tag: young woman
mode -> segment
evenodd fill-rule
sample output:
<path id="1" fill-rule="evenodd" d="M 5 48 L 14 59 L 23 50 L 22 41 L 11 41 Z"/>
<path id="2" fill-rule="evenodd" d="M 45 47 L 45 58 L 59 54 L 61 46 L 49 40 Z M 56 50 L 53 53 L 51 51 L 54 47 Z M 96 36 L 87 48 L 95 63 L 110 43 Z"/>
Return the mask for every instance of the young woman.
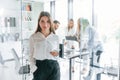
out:
<path id="1" fill-rule="evenodd" d="M 83 67 L 81 73 L 83 74 L 84 80 L 91 80 L 93 76 L 94 77 L 97 77 L 95 76 L 99 77 L 101 75 L 99 74 L 92 76 L 93 75 L 95 71 L 94 72 L 93 67 L 89 66 L 92 65 L 92 66 L 94 65 L 99 66 L 99 62 L 100 54 L 102 53 L 103 49 L 102 44 L 99 38 L 99 36 L 96 30 L 91 26 L 90 25 L 88 19 L 83 18 L 79 18 L 77 22 L 78 25 L 77 28 L 76 36 L 78 37 L 78 41 L 80 46 L 80 50 L 83 52 L 87 50 L 88 52 L 89 50 L 89 54 L 86 58 L 82 57 L 84 62 Z"/>
<path id="2" fill-rule="evenodd" d="M 76 31 L 75 30 L 74 21 L 75 20 L 71 19 L 68 21 L 68 25 L 65 29 L 65 34 L 66 32 L 65 36 L 74 36 Z M 68 40 L 67 41 L 66 39 L 65 44 L 68 49 L 74 49 L 75 48 L 74 43 L 74 41 Z"/>
<path id="3" fill-rule="evenodd" d="M 68 25 L 66 29 L 66 36 L 74 36 L 75 34 L 75 33 L 74 21 L 75 20 L 71 19 L 68 21 Z"/>
<path id="4" fill-rule="evenodd" d="M 60 80 L 60 69 L 59 65 L 57 61 L 57 57 L 59 54 L 59 41 L 58 37 L 54 32 L 54 30 L 52 26 L 52 22 L 50 14 L 47 12 L 42 11 L 39 16 L 38 21 L 37 30 L 31 35 L 30 39 L 29 43 L 30 41 L 30 69 L 33 74 L 33 78 L 35 78 L 32 80 Z"/>

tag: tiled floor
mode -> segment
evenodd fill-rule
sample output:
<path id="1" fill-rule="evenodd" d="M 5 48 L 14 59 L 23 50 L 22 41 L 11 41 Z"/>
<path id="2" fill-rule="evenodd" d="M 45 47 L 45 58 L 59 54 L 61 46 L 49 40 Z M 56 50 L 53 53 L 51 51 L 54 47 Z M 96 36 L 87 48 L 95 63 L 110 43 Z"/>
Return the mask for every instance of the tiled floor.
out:
<path id="1" fill-rule="evenodd" d="M 3 65 L 0 64 L 0 80 L 32 80 L 32 74 L 31 76 L 29 75 L 28 74 L 26 78 L 25 75 L 23 76 L 19 74 L 17 73 L 19 72 L 16 72 L 14 64 L 14 61 L 11 61 L 7 62 Z M 69 60 L 66 60 L 64 59 L 59 61 L 60 65 L 61 73 L 61 80 L 69 80 Z M 85 79 L 80 79 L 79 75 L 80 76 L 79 72 L 80 73 L 79 67 L 79 63 L 75 63 L 73 75 L 72 73 L 72 80 L 83 80 Z M 116 77 L 114 77 L 106 75 L 101 75 L 101 80 L 118 80 L 118 78 Z"/>
<path id="2" fill-rule="evenodd" d="M 32 80 L 32 75 L 29 74 L 29 76 L 28 74 L 26 78 L 25 75 L 23 76 L 19 74 L 18 73 L 15 69 L 15 62 L 13 61 L 8 61 L 10 62 L 5 62 L 5 64 L 3 65 L 0 64 L 0 80 Z M 69 70 L 68 72 L 69 68 L 69 65 L 67 60 L 62 61 L 64 60 L 60 61 L 59 64 L 60 62 L 61 72 L 61 80 L 69 80 Z"/>
<path id="3" fill-rule="evenodd" d="M 0 80 L 21 80 L 22 79 L 22 75 L 20 75 L 15 71 L 14 62 L 12 60 L 11 62 L 7 62 L 3 65 L 0 65 Z"/>
<path id="4" fill-rule="evenodd" d="M 0 64 L 0 80 L 32 80 L 32 75 L 28 74 L 30 75 L 27 75 L 26 79 L 24 78 L 26 77 L 19 74 L 18 73 L 15 69 L 15 62 L 14 61 L 10 61 L 8 62 L 7 62 L 3 65 Z M 69 80 L 69 60 L 65 59 L 63 59 L 59 60 L 59 61 L 61 73 L 61 80 Z"/>

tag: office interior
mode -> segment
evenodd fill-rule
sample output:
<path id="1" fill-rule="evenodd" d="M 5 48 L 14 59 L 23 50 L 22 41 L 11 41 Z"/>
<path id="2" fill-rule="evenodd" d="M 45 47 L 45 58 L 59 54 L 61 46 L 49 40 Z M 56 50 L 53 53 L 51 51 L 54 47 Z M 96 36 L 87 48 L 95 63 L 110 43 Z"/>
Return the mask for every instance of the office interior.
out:
<path id="1" fill-rule="evenodd" d="M 64 28 L 67 27 L 69 18 L 74 20 L 74 26 L 77 27 L 77 19 L 81 17 L 85 18 L 89 20 L 91 26 L 95 28 L 99 34 L 102 42 L 103 44 L 103 49 L 104 49 L 101 55 L 100 56 L 99 66 L 93 66 L 89 65 L 89 67 L 88 74 L 91 70 L 92 74 L 93 75 L 90 75 L 91 78 L 86 79 L 86 75 L 82 74 L 81 70 L 82 64 L 83 62 L 84 64 L 84 58 L 81 58 L 80 52 L 77 52 L 77 55 L 74 55 L 76 52 L 70 49 L 71 52 L 68 54 L 64 52 L 61 55 L 58 61 L 60 65 L 61 75 L 61 80 L 120 80 L 120 16 L 119 5 L 120 1 L 118 0 L 0 0 L 0 80 L 32 80 L 33 78 L 32 74 L 27 71 L 27 68 L 20 72 L 20 68 L 23 66 L 29 65 L 29 59 L 28 61 L 29 53 L 29 39 L 30 35 L 34 33 L 36 29 L 37 25 L 37 20 L 39 15 L 41 11 L 46 11 L 50 13 L 52 17 L 53 20 L 58 20 L 60 23 L 58 30 L 59 35 L 61 39 L 65 36 Z M 86 62 L 86 57 L 85 60 Z"/>

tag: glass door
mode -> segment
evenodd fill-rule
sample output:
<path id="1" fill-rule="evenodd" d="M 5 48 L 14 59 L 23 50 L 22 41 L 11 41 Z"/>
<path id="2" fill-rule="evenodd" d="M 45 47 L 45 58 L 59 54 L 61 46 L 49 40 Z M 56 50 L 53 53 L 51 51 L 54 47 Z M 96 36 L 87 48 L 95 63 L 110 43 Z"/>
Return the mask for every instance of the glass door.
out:
<path id="1" fill-rule="evenodd" d="M 21 35 L 21 1 L 15 0 L 1 0 L 0 3 L 0 77 L 1 75 L 0 80 L 22 80 L 22 75 L 19 75 L 19 69 L 22 64 L 21 65 L 23 54 L 22 56 Z"/>
<path id="2" fill-rule="evenodd" d="M 44 9 L 43 6 L 43 2 L 30 1 L 20 0 L 1 0 L 0 3 L 0 77 L 1 75 L 0 80 L 26 80 L 30 79 L 32 80 L 32 77 L 29 72 L 29 66 L 26 65 L 29 65 L 28 57 L 29 53 L 29 46 L 28 41 L 31 34 L 34 33 L 35 30 L 37 26 L 37 19 L 39 15 L 40 12 Z"/>

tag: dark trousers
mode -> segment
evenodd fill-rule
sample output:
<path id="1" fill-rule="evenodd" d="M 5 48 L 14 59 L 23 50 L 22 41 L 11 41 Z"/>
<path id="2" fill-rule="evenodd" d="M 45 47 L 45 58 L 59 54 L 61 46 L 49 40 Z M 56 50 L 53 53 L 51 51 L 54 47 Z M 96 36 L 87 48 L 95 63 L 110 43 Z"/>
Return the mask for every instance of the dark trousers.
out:
<path id="1" fill-rule="evenodd" d="M 32 80 L 60 80 L 60 68 L 58 62 L 54 60 L 36 60 L 36 66 L 38 67 L 37 70 L 33 73 L 33 77 L 34 79 Z"/>

